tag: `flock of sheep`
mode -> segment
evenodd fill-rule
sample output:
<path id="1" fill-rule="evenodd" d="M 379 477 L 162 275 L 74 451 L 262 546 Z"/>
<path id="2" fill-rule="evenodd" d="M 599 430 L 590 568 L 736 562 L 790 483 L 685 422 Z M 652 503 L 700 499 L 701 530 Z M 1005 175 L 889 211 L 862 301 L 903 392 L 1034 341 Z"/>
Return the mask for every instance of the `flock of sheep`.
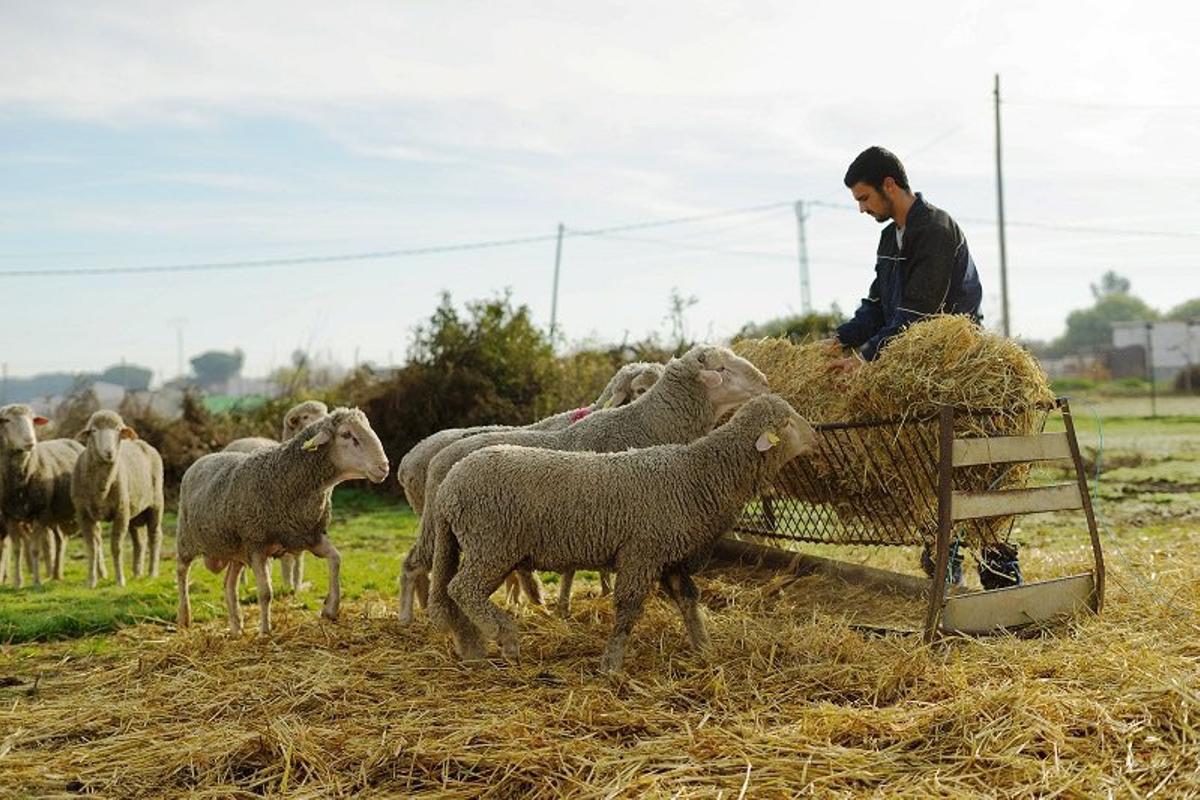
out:
<path id="1" fill-rule="evenodd" d="M 413 509 L 421 516 L 418 538 L 406 555 L 401 575 L 400 622 L 412 621 L 415 600 L 427 608 L 434 625 L 451 634 L 456 652 L 466 661 L 484 658 L 487 640 L 496 640 L 505 659 L 519 658 L 515 619 L 489 598 L 503 584 L 541 604 L 543 590 L 534 570 L 560 572 L 559 614 L 568 615 L 571 579 L 577 569 L 600 570 L 604 588 L 613 572 L 614 628 L 600 665 L 605 670 L 620 670 L 626 640 L 646 598 L 659 584 L 679 608 L 691 645 L 702 648 L 707 638 L 692 576 L 744 506 L 786 462 L 810 450 L 816 441 L 812 429 L 783 399 L 768 393 L 766 377 L 750 363 L 723 347 L 699 346 L 665 365 L 636 362 L 620 369 L 593 404 L 522 427 L 491 426 L 440 431 L 417 444 L 400 462 L 396 475 Z M 328 561 L 329 591 L 320 614 L 336 620 L 340 598 L 340 554 L 327 535 L 333 488 L 342 481 L 365 478 L 379 484 L 390 473 L 383 447 L 362 411 L 306 402 L 286 414 L 282 440 L 243 439 L 198 460 L 184 473 L 180 493 L 177 538 L 178 623 L 190 624 L 189 570 L 197 557 L 213 572 L 222 571 L 231 633 L 242 632 L 237 593 L 239 578 L 248 564 L 258 585 L 261 633 L 270 633 L 270 557 L 281 557 L 285 585 L 299 589 L 305 550 Z M 152 576 L 158 571 L 163 503 L 161 458 L 110 410 L 95 413 L 77 439 L 37 440 L 35 427 L 46 422 L 24 405 L 0 407 L 0 512 L 9 538 L 20 545 L 8 568 L 15 586 L 21 583 L 21 549 L 38 580 L 38 557 L 49 557 L 54 575 L 61 578 L 65 536 L 81 531 L 89 555 L 88 585 L 106 576 L 97 523 L 111 521 L 113 562 L 118 583 L 124 583 L 121 544 L 130 528 L 147 528 Z M 145 544 L 134 535 L 134 575 L 145 570 Z"/>

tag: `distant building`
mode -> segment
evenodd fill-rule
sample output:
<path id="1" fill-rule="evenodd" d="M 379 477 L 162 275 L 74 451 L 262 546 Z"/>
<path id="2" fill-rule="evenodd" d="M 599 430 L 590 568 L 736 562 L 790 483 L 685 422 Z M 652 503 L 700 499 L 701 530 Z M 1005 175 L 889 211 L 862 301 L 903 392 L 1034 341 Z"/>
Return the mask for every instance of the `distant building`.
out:
<path id="1" fill-rule="evenodd" d="M 1150 323 L 1138 321 L 1113 323 L 1113 347 L 1118 350 L 1140 349 L 1142 358 L 1149 354 L 1156 382 L 1172 381 L 1183 369 L 1200 364 L 1200 320 L 1183 321 L 1163 321 Z M 1136 377 L 1145 377 L 1146 365 L 1142 360 L 1142 374 Z"/>

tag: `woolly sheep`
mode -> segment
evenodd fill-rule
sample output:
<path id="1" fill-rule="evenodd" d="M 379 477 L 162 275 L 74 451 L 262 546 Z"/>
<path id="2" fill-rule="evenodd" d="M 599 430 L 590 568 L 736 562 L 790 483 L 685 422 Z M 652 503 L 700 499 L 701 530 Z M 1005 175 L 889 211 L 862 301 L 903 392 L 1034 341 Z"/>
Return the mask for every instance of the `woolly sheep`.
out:
<path id="1" fill-rule="evenodd" d="M 84 444 L 84 450 L 76 462 L 71 479 L 71 497 L 75 507 L 80 531 L 88 553 L 88 587 L 96 587 L 101 553 L 99 522 L 111 522 L 110 540 L 116 584 L 125 586 L 123 542 L 127 533 L 132 533 L 134 577 L 142 576 L 145 566 L 145 542 L 136 529 L 142 527 L 146 529 L 150 552 L 149 575 L 158 577 L 162 538 L 162 519 L 164 507 L 162 458 L 155 448 L 138 438 L 136 432 L 114 411 L 102 410 L 93 413 L 77 439 Z"/>
<path id="2" fill-rule="evenodd" d="M 720 417 L 752 397 L 769 391 L 765 376 L 749 362 L 723 347 L 700 345 L 666 364 L 662 377 L 641 398 L 625 407 L 597 411 L 559 432 L 518 430 L 477 435 L 450 445 L 432 459 L 426 485 L 427 511 L 436 501 L 437 487 L 455 463 L 473 451 L 495 444 L 512 444 L 556 450 L 612 452 L 661 444 L 690 442 L 710 431 Z M 407 554 L 402 568 L 400 622 L 406 622 L 412 618 L 412 597 L 419 579 L 426 580 L 432 561 L 435 534 L 423 515 L 416 541 Z M 556 486 L 556 490 L 564 494 L 591 491 L 586 484 Z M 560 592 L 560 613 L 565 613 L 570 599 Z"/>
<path id="3" fill-rule="evenodd" d="M 288 441 L 309 424 L 328 415 L 328 406 L 320 401 L 310 400 L 299 403 L 288 410 L 284 416 L 280 442 Z M 279 558 L 282 581 L 285 588 L 298 592 L 303 588 L 304 558 L 302 553 L 296 554 L 284 553 Z M 264 447 L 274 447 L 280 443 L 265 437 L 246 437 L 232 441 L 223 448 L 223 452 L 253 452 Z M 245 576 L 243 572 L 243 584 Z"/>
<path id="4" fill-rule="evenodd" d="M 283 552 L 298 553 L 305 550 L 327 560 L 329 567 L 329 590 L 320 615 L 336 620 L 340 604 L 340 554 L 327 536 L 333 488 L 341 482 L 364 477 L 377 484 L 386 478 L 390 468 L 383 448 L 365 415 L 357 409 L 339 408 L 308 426 L 286 444 L 249 453 L 214 453 L 199 458 L 185 473 L 181 484 L 177 537 L 178 624 L 183 628 L 191 623 L 188 577 L 192 560 L 201 555 L 208 569 L 217 573 L 226 567 L 225 596 L 231 633 L 239 635 L 242 627 L 237 594 L 237 578 L 247 562 L 254 569 L 260 607 L 260 631 L 270 633 L 271 584 L 267 558 Z"/>
<path id="5" fill-rule="evenodd" d="M 592 405 L 557 414 L 527 426 L 519 427 L 498 425 L 445 429 L 427 437 L 412 448 L 401 460 L 397 470 L 397 478 L 411 507 L 419 515 L 424 512 L 426 482 L 430 462 L 441 450 L 462 439 L 485 433 L 515 430 L 560 430 L 582 419 L 595 410 L 620 407 L 641 397 L 662 375 L 665 366 L 651 362 L 631 362 L 618 369 Z M 402 583 L 401 622 L 411 621 L 413 593 L 423 607 L 426 603 L 428 582 L 425 570 L 414 575 L 411 583 Z M 511 576 L 507 588 L 510 601 L 515 602 L 519 594 L 518 587 L 524 588 L 526 595 L 536 604 L 542 604 L 541 585 L 536 576 L 528 574 Z M 570 588 L 574 573 L 561 576 L 559 611 L 564 618 L 568 613 Z M 602 593 L 609 589 L 608 573 L 601 573 Z"/>
<path id="6" fill-rule="evenodd" d="M 618 671 L 622 667 L 625 643 L 647 596 L 659 582 L 678 607 L 693 648 L 705 647 L 707 635 L 691 574 L 705 561 L 715 541 L 731 528 L 743 507 L 786 462 L 813 449 L 816 437 L 811 427 L 777 394 L 750 399 L 725 425 L 689 444 L 671 444 L 620 453 L 563 452 L 507 445 L 487 447 L 460 461 L 443 481 L 431 511 L 437 539 L 429 608 L 436 625 L 452 633 L 457 651 L 467 661 L 484 657 L 483 635 L 498 642 L 506 659 L 517 661 L 519 650 L 516 623 L 488 599 L 507 573 L 519 565 L 554 571 L 585 568 L 616 569 L 614 628 L 601 661 L 602 671 Z M 588 486 L 587 492 L 563 493 L 559 486 Z"/>
<path id="7" fill-rule="evenodd" d="M 650 362 L 633 362 L 618 369 L 592 405 L 554 415 L 523 428 L 534 430 L 561 430 L 598 409 L 622 406 L 638 398 L 653 385 L 662 374 L 663 365 Z M 423 514 L 425 501 L 424 491 L 429 463 L 436 454 L 446 447 L 466 437 L 498 431 L 520 429 L 513 426 L 490 425 L 462 428 L 444 429 L 421 440 L 402 457 L 397 470 L 397 478 L 412 509 L 418 514 Z"/>
<path id="8" fill-rule="evenodd" d="M 71 473 L 83 447 L 73 440 L 59 439 L 37 442 L 35 427 L 49 423 L 46 418 L 35 414 L 27 404 L 10 404 L 0 408 L 0 509 L 13 545 L 13 554 L 9 561 L 9 570 L 13 585 L 18 588 L 23 584 L 20 553 L 23 549 L 30 564 L 34 585 L 40 584 L 39 563 L 43 543 L 46 537 L 55 537 L 53 575 L 61 578 L 65 551 L 65 538 L 76 530 L 75 512 L 70 497 Z"/>

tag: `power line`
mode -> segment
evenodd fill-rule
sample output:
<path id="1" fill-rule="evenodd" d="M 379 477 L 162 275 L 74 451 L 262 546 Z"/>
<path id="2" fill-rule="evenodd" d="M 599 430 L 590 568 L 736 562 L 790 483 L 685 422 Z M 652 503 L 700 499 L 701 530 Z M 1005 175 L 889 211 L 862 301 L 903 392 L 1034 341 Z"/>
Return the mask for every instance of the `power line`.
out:
<path id="1" fill-rule="evenodd" d="M 153 274 L 251 269 L 374 260 L 506 247 L 559 240 L 559 233 L 420 247 L 337 254 L 280 258 L 129 267 L 59 268 L 35 270 L 30 269 L 0 270 L 0 278 L 113 275 L 118 274 Z M 753 214 L 790 207 L 792 200 L 735 209 L 599 228 L 571 230 L 566 234 L 573 236 L 603 236 L 624 231 L 637 230 L 691 223 L 726 217 Z"/>

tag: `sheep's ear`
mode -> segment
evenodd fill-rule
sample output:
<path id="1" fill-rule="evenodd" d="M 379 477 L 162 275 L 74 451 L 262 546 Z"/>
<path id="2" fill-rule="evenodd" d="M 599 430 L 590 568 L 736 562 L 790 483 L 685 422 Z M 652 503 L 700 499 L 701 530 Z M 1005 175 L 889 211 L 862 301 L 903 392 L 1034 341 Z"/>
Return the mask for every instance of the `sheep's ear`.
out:
<path id="1" fill-rule="evenodd" d="M 622 390 L 615 391 L 606 404 L 606 408 L 618 407 L 624 404 L 627 396 L 627 391 Z"/>
<path id="2" fill-rule="evenodd" d="M 322 430 L 303 443 L 302 448 L 307 451 L 315 451 L 330 441 L 333 435 L 327 430 Z"/>
<path id="3" fill-rule="evenodd" d="M 771 430 L 768 429 L 762 433 L 755 443 L 756 449 L 760 452 L 765 452 L 778 444 L 781 440 L 779 436 Z"/>
<path id="4" fill-rule="evenodd" d="M 91 428 L 85 428 L 75 435 L 75 439 L 82 443 L 86 443 L 92 432 Z"/>
<path id="5" fill-rule="evenodd" d="M 294 430 L 299 427 L 299 419 L 294 415 L 288 417 L 285 422 L 285 425 L 289 428 Z"/>
<path id="6" fill-rule="evenodd" d="M 36 426 L 41 426 L 49 424 L 50 420 L 47 418 L 39 415 L 33 417 L 33 424 Z"/>
<path id="7" fill-rule="evenodd" d="M 119 435 L 121 439 L 134 440 L 138 438 L 136 431 L 130 427 L 124 426 L 120 429 L 120 433 Z"/>
<path id="8" fill-rule="evenodd" d="M 707 387 L 711 389 L 720 386 L 724 380 L 721 373 L 715 370 L 701 370 L 698 374 L 698 379 Z"/>

